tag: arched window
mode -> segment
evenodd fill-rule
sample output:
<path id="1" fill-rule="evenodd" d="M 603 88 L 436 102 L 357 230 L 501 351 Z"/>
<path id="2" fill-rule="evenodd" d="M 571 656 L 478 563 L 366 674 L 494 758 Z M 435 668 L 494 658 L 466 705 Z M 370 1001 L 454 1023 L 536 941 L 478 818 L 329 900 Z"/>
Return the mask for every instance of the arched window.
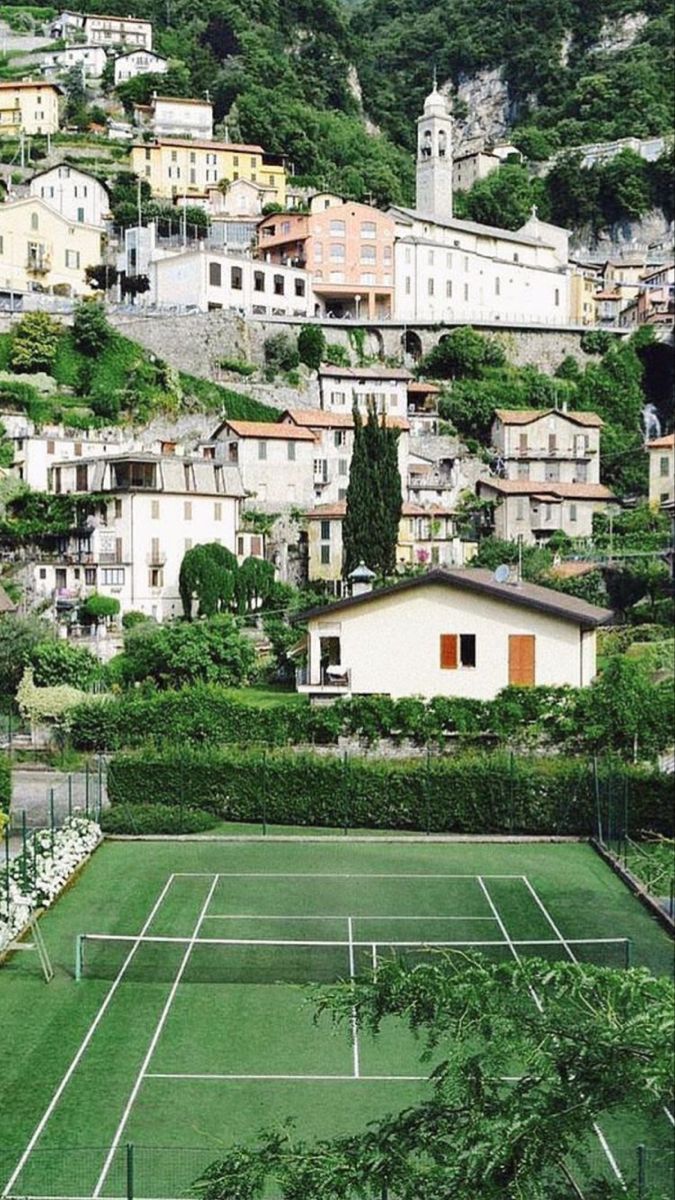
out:
<path id="1" fill-rule="evenodd" d="M 438 136 L 438 152 L 439 158 L 444 158 L 446 155 L 447 142 L 446 133 L 444 130 L 440 130 Z"/>
<path id="2" fill-rule="evenodd" d="M 421 148 L 421 153 L 422 157 L 427 158 L 431 157 L 432 151 L 432 134 L 430 129 L 426 129 L 423 134 L 423 138 Z"/>
<path id="3" fill-rule="evenodd" d="M 39 227 L 39 219 L 38 214 L 35 212 L 31 214 L 31 230 L 36 231 Z"/>

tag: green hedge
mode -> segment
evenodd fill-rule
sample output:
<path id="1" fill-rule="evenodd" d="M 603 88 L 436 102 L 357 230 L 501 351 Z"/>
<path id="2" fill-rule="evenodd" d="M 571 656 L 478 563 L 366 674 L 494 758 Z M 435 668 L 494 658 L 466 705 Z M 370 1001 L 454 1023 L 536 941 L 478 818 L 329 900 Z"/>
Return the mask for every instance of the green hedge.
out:
<path id="1" fill-rule="evenodd" d="M 595 778 L 589 761 L 569 758 L 516 758 L 504 753 L 462 755 L 428 762 L 355 759 L 346 761 L 336 756 L 276 751 L 268 754 L 230 749 L 217 751 L 207 749 L 119 754 L 109 763 L 108 791 L 113 804 L 170 804 L 201 807 L 229 820 L 281 824 L 427 830 L 431 832 L 565 834 L 590 835 L 595 829 L 596 803 Z M 615 796 L 627 791 L 631 830 L 647 827 L 668 832 L 671 780 L 657 772 L 616 764 L 601 771 L 600 792 L 610 784 Z"/>
<path id="2" fill-rule="evenodd" d="M 158 804 L 125 804 L 104 810 L 101 815 L 101 826 L 104 832 L 118 834 L 148 835 L 155 834 L 177 835 L 203 832 L 212 828 L 217 824 L 218 818 L 213 812 L 176 805 Z"/>
<path id="3" fill-rule="evenodd" d="M 12 786 L 11 775 L 11 765 L 9 757 L 6 753 L 0 753 L 0 811 L 8 813 L 10 807 Z"/>

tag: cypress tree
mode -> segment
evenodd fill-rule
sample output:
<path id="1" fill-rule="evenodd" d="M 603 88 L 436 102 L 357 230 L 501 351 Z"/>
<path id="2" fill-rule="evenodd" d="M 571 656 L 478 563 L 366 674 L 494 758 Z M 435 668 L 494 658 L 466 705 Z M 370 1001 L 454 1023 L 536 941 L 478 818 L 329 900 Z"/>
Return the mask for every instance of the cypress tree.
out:
<path id="1" fill-rule="evenodd" d="M 347 495 L 347 509 L 343 527 L 343 574 L 346 578 L 361 561 L 381 575 L 394 574 L 396 563 L 396 548 L 402 501 L 397 449 L 398 430 L 387 428 L 385 417 L 378 423 L 375 405 L 370 403 L 365 426 L 356 408 L 354 410 L 354 444 Z"/>

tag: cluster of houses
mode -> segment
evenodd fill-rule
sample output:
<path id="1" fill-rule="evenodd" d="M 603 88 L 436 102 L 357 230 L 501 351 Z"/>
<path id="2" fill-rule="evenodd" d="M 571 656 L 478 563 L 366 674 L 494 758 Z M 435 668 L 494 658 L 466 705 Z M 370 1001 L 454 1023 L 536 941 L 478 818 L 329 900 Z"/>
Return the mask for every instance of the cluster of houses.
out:
<path id="1" fill-rule="evenodd" d="M 404 324 L 502 322 L 557 326 L 665 322 L 675 312 L 675 266 L 667 261 L 594 265 L 572 260 L 568 231 L 539 219 L 536 210 L 516 232 L 459 219 L 453 214 L 453 190 L 467 186 L 469 162 L 453 156 L 453 123 L 447 98 L 434 86 L 417 121 L 416 206 L 392 206 L 385 211 L 329 193 L 314 194 L 295 186 L 285 158 L 258 145 L 215 140 L 211 100 L 153 95 L 148 104 L 135 104 L 129 156 L 129 169 L 150 188 L 153 197 L 176 209 L 176 224 L 168 234 L 156 225 L 133 228 L 117 238 L 106 187 L 99 178 L 64 162 L 42 172 L 22 188 L 13 187 L 0 211 L 0 303 L 9 292 L 16 303 L 31 292 L 70 296 L 88 294 L 86 268 L 108 261 L 126 274 L 148 279 L 141 305 L 187 311 L 222 310 L 250 317 L 289 316 L 400 322 Z M 152 50 L 152 23 L 141 19 L 62 12 L 51 30 L 68 45 L 49 54 L 43 79 L 0 83 L 0 134 L 48 134 L 59 130 L 60 85 L 47 77 L 80 65 L 84 75 L 101 73 L 109 54 L 115 56 L 116 83 L 141 73 L 161 74 L 169 65 Z M 202 208 L 208 216 L 208 233 L 189 219 L 191 209 Z M 479 154 L 472 169 L 478 179 L 482 170 Z"/>

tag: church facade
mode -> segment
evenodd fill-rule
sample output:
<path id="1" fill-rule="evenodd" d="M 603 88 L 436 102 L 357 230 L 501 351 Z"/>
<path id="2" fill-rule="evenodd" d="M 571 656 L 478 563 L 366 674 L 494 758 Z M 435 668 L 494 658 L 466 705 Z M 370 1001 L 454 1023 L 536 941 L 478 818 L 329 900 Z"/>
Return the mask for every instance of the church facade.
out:
<path id="1" fill-rule="evenodd" d="M 570 273 L 567 231 L 539 220 L 535 212 L 522 228 L 514 232 L 453 217 L 452 178 L 452 120 L 446 97 L 433 87 L 418 121 L 415 209 L 394 207 L 389 210 L 395 224 L 395 318 L 412 323 L 496 321 L 562 325 L 570 320 Z"/>

